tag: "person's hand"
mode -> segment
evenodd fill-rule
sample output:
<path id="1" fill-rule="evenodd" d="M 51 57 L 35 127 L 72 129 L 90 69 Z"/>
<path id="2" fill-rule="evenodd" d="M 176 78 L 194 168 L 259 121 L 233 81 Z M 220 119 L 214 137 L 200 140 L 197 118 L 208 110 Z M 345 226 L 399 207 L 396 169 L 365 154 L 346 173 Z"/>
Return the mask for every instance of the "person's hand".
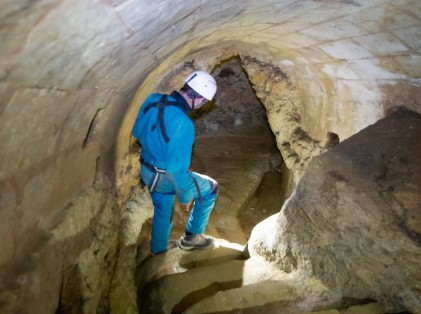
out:
<path id="1" fill-rule="evenodd" d="M 190 209 L 192 202 L 188 202 L 190 203 L 184 204 L 180 203 L 180 208 L 184 211 L 188 212 Z"/>

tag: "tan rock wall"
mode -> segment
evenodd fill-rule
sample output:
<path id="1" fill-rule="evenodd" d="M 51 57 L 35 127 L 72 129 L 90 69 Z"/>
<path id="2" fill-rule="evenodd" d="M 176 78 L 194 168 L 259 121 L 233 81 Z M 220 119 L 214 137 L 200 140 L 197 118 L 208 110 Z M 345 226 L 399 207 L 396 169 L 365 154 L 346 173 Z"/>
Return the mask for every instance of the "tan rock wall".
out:
<path id="1" fill-rule="evenodd" d="M 421 299 L 418 292 L 421 275 L 420 268 L 420 211 L 416 204 L 420 204 L 421 157 L 420 153 L 421 116 L 411 112 L 395 112 L 340 144 L 327 153 L 317 157 L 312 161 L 294 193 L 284 205 L 280 213 L 259 224 L 253 231 L 249 244 L 251 255 L 264 257 L 285 272 L 305 271 L 309 276 L 315 276 L 333 291 L 339 291 L 344 297 L 361 299 L 370 298 L 387 304 L 392 311 L 421 312 Z"/>
<path id="2" fill-rule="evenodd" d="M 188 69 L 181 66 L 192 61 L 195 68 L 211 71 L 219 62 L 237 54 L 247 63 L 245 56 L 258 56 L 257 60 L 280 70 L 288 75 L 288 99 L 293 100 L 288 106 L 295 109 L 275 113 L 283 105 L 280 89 L 287 81 L 278 82 L 274 89 L 279 92 L 271 96 L 270 91 L 278 76 L 263 77 L 257 64 L 248 63 L 248 74 L 268 109 L 276 111 L 268 116 L 273 129 L 280 132 L 278 143 L 284 157 L 290 158 L 289 165 L 294 172 L 296 181 L 302 174 L 307 162 L 320 150 L 315 142 L 325 143 L 328 132 L 337 133 L 341 141 L 384 116 L 386 110 L 398 103 L 419 112 L 420 42 L 419 35 L 421 12 L 419 0 L 336 1 L 214 1 L 210 2 L 106 0 L 102 1 L 27 0 L 16 2 L 4 2 L 0 14 L 0 189 L 0 241 L 3 252 L 0 261 L 0 275 L 5 283 L 0 286 L 0 304 L 13 304 L 14 308 L 23 309 L 36 298 L 38 306 L 53 311 L 58 305 L 60 282 L 45 275 L 50 268 L 69 275 L 69 265 L 85 274 L 94 269 L 104 269 L 88 286 L 102 286 L 100 278 L 107 278 L 112 270 L 112 259 L 116 238 L 123 204 L 136 180 L 136 170 L 128 153 L 130 146 L 130 130 L 141 102 L 149 92 L 156 90 L 167 91 L 179 86 Z M 72 229 L 80 214 L 85 211 L 96 213 L 83 223 L 89 230 L 76 228 L 72 236 L 62 242 L 51 236 L 58 220 L 67 229 Z M 299 128 L 289 129 L 285 113 L 302 116 Z M 75 200 L 81 197 L 96 200 L 80 206 L 81 211 L 67 212 Z M 25 263 L 29 256 L 36 256 L 30 267 L 20 271 L 14 271 L 11 265 Z M 94 308 L 100 297 L 86 298 L 82 292 L 88 308 Z M 62 258 L 63 264 L 55 260 L 49 264 L 51 251 Z M 307 133 L 310 142 L 300 147 L 300 138 Z M 92 268 L 80 266 L 84 258 L 91 259 Z M 96 228 L 108 230 L 106 234 L 96 237 Z M 284 141 L 290 143 L 291 157 L 283 146 Z M 21 279 L 30 274 L 37 274 L 31 282 Z M 140 85 L 140 89 L 131 106 L 131 99 Z M 293 163 L 294 151 L 301 162 Z M 103 258 L 111 263 L 103 266 Z M 98 244 L 101 254 L 96 255 Z M 105 204 L 96 202 L 103 199 Z"/>

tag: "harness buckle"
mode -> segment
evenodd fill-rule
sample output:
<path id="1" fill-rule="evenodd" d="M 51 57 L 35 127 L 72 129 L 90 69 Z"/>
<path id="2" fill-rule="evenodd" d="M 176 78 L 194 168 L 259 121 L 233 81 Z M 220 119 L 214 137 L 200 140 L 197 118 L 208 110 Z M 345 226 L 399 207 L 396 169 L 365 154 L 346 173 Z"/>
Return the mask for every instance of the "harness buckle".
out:
<path id="1" fill-rule="evenodd" d="M 141 157 L 140 160 L 141 164 L 143 165 L 152 172 L 154 173 L 154 174 L 150 183 L 148 184 L 147 185 L 149 189 L 150 193 L 156 192 L 155 191 L 158 185 L 160 177 L 160 175 L 166 174 L 166 170 L 165 169 L 161 169 L 151 164 L 143 159 L 143 157 Z"/>

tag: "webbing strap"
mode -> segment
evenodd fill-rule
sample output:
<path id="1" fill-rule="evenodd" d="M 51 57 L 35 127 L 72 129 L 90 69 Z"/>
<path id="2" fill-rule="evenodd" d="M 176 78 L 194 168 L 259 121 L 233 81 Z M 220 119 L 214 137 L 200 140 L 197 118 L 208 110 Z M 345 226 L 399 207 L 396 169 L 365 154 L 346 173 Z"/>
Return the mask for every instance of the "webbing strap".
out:
<path id="1" fill-rule="evenodd" d="M 191 173 L 190 171 L 189 173 L 194 183 L 198 193 L 199 203 L 202 204 L 203 202 L 203 201 L 200 189 L 197 181 Z"/>
<path id="2" fill-rule="evenodd" d="M 166 173 L 166 171 L 167 170 L 158 168 L 147 162 L 141 157 L 140 162 L 141 160 L 141 164 L 145 166 L 147 168 L 154 173 L 150 183 L 148 184 L 149 190 L 151 193 L 155 192 L 156 189 L 158 185 L 160 179 L 162 175 Z"/>
<path id="3" fill-rule="evenodd" d="M 160 107 L 158 103 L 159 108 L 158 117 L 158 119 L 159 123 L 162 134 L 166 143 L 168 143 L 170 139 L 169 138 L 166 129 L 164 121 L 164 107 Z M 168 102 L 167 99 L 166 102 Z"/>
<path id="4" fill-rule="evenodd" d="M 180 105 L 176 102 L 172 101 L 168 101 L 167 95 L 162 95 L 162 96 L 158 102 L 148 104 L 144 110 L 144 114 L 145 113 L 149 110 L 154 107 L 158 107 L 158 114 L 156 123 L 152 126 L 151 131 L 154 131 L 158 125 L 160 129 L 164 139 L 166 143 L 168 143 L 170 139 L 167 133 L 164 121 L 164 110 L 167 106 L 171 105 L 172 106 L 180 107 Z"/>

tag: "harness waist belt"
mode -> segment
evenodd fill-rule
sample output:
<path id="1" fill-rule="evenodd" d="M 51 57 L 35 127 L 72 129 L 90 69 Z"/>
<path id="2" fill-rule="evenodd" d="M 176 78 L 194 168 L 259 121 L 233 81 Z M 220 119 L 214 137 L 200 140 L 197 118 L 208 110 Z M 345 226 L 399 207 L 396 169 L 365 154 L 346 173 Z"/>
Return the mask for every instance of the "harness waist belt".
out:
<path id="1" fill-rule="evenodd" d="M 141 164 L 143 165 L 151 171 L 154 172 L 162 173 L 162 174 L 166 173 L 166 170 L 164 169 L 159 168 L 155 166 L 154 166 L 148 162 L 146 161 L 141 157 L 140 160 Z"/>
<path id="2" fill-rule="evenodd" d="M 141 164 L 151 171 L 154 172 L 154 175 L 151 181 L 152 182 L 148 185 L 150 193 L 155 192 L 155 191 L 159 181 L 160 175 L 167 173 L 165 169 L 161 169 L 159 168 L 154 166 L 146 161 L 142 158 L 140 160 Z"/>

